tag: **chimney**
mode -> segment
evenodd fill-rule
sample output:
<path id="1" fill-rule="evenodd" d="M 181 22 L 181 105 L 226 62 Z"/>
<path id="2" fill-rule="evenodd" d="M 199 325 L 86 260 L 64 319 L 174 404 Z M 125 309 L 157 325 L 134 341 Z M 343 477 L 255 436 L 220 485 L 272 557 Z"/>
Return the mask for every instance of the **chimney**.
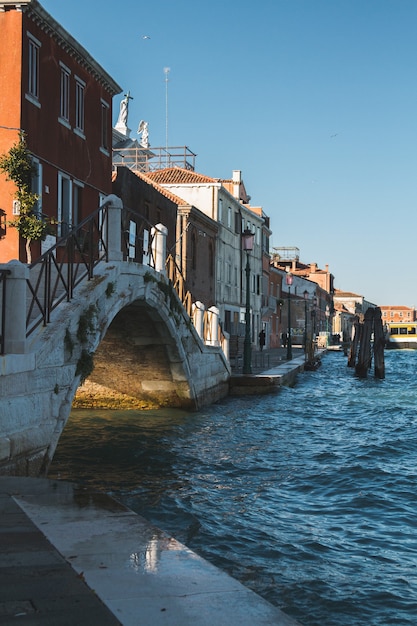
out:
<path id="1" fill-rule="evenodd" d="M 233 197 L 238 200 L 240 199 L 240 191 L 241 175 L 241 171 L 239 170 L 233 170 L 232 176 L 233 186 Z"/>

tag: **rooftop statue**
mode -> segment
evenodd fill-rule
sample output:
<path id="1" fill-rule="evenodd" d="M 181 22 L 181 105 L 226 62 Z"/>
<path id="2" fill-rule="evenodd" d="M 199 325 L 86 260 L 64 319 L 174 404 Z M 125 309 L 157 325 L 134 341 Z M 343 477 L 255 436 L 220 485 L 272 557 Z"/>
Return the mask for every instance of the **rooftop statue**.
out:
<path id="1" fill-rule="evenodd" d="M 120 110 L 118 119 L 115 127 L 119 129 L 123 128 L 127 130 L 128 116 L 129 100 L 134 98 L 130 94 L 129 90 L 125 95 L 120 104 Z"/>
<path id="2" fill-rule="evenodd" d="M 141 138 L 140 142 L 140 146 L 147 149 L 150 145 L 149 143 L 148 124 L 145 120 L 141 120 L 138 128 L 137 133 L 142 135 Z"/>

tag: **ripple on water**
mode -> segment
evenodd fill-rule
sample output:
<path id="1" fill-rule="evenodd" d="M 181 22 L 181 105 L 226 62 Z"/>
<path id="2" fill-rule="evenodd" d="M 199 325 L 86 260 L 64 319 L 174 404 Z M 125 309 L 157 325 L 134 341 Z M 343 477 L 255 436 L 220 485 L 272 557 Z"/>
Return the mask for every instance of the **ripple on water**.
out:
<path id="1" fill-rule="evenodd" d="M 306 626 L 387 626 L 391 624 L 415 626 L 417 611 L 417 498 L 415 489 L 417 466 L 417 352 L 387 352 L 385 380 L 357 379 L 341 354 L 327 354 L 319 371 L 299 375 L 297 384 L 272 396 L 232 398 L 192 415 L 180 411 L 140 412 L 74 412 L 60 443 L 50 474 L 102 487 L 255 590 Z"/>

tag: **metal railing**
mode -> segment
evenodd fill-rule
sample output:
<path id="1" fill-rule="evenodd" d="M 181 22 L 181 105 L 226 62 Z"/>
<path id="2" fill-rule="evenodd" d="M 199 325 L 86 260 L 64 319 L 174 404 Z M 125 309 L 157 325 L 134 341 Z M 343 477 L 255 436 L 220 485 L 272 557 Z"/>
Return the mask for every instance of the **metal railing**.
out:
<path id="1" fill-rule="evenodd" d="M 29 276 L 27 282 L 26 325 L 26 337 L 30 336 L 40 325 L 46 326 L 50 321 L 52 311 L 64 301 L 69 302 L 74 296 L 75 289 L 84 279 L 91 280 L 94 276 L 94 270 L 101 262 L 109 260 L 109 240 L 108 236 L 109 204 L 106 203 L 55 243 L 50 249 L 29 266 Z M 121 251 L 123 260 L 155 267 L 155 259 L 153 255 L 153 241 L 157 228 L 141 215 L 131 209 L 123 208 L 121 212 Z M 193 320 L 193 297 L 186 287 L 185 279 L 171 254 L 166 259 L 167 277 L 189 317 Z M 4 355 L 5 343 L 6 291 L 7 277 L 12 271 L 2 269 L 0 273 L 0 354 Z M 210 321 L 209 311 L 205 311 L 202 340 L 212 345 L 220 345 L 225 351 L 226 339 L 220 325 L 215 330 Z"/>
<path id="2" fill-rule="evenodd" d="M 80 223 L 29 267 L 30 275 L 27 282 L 29 298 L 27 303 L 26 334 L 27 338 L 40 324 L 47 325 L 50 321 L 51 312 L 63 301 L 69 301 L 73 298 L 74 290 L 84 279 L 92 280 L 94 273 L 94 269 L 100 262 L 108 260 L 108 204 L 105 204 Z M 122 231 L 121 243 L 123 259 L 143 263 L 152 264 L 152 226 L 143 216 L 129 209 L 122 209 L 121 227 Z M 133 241 L 131 233 L 135 232 Z"/>
<path id="3" fill-rule="evenodd" d="M 128 148 L 113 148 L 112 153 L 112 157 L 113 167 L 124 166 L 133 171 L 145 173 L 174 167 L 195 171 L 195 160 L 197 155 L 186 146 L 144 148 L 139 146 L 135 146 Z"/>

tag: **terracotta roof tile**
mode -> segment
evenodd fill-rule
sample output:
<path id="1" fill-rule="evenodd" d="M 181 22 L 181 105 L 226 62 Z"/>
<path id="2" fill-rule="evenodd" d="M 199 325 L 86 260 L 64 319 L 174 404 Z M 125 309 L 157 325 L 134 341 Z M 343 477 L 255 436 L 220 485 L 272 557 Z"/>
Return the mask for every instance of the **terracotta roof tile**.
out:
<path id="1" fill-rule="evenodd" d="M 215 183 L 219 180 L 182 168 L 167 168 L 162 170 L 158 170 L 147 173 L 147 177 L 157 183 L 162 184 L 177 184 L 210 183 Z"/>
<path id="2" fill-rule="evenodd" d="M 189 205 L 189 203 L 179 197 L 163 187 L 150 177 L 148 173 L 144 174 L 139 172 L 134 172 L 137 176 L 147 183 L 152 186 L 160 193 L 166 197 L 179 206 Z"/>

